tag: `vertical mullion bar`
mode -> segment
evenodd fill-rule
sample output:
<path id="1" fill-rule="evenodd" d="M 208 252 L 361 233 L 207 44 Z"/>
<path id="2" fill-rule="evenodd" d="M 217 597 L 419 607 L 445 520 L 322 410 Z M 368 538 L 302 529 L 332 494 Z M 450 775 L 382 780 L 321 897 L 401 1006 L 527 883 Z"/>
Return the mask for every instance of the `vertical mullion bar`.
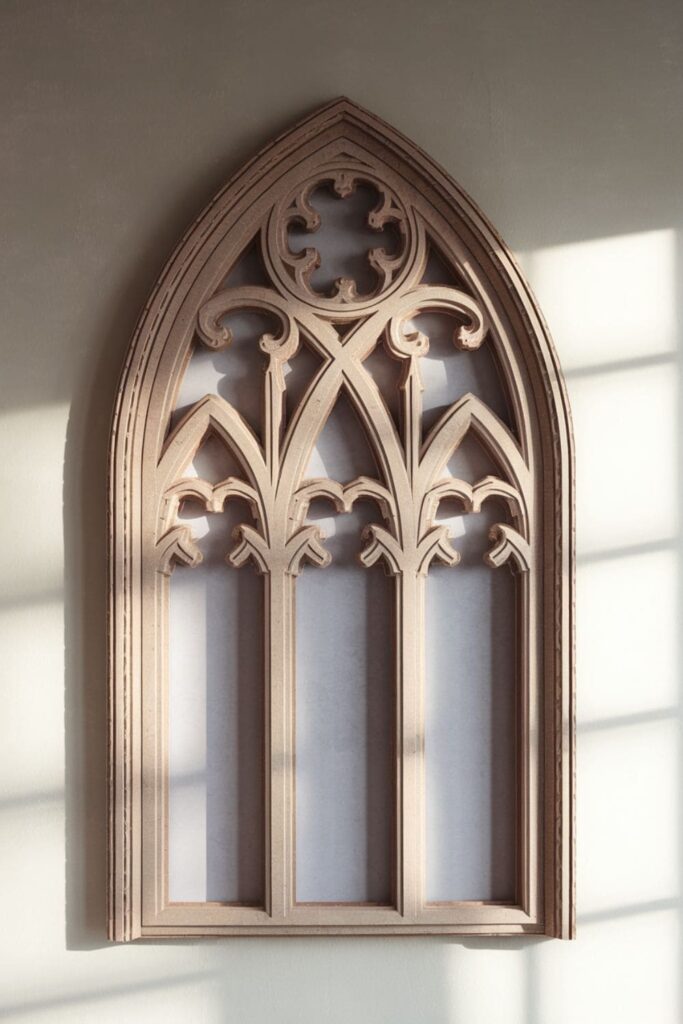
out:
<path id="1" fill-rule="evenodd" d="M 266 701 L 265 801 L 266 805 L 266 908 L 272 919 L 283 921 L 291 908 L 293 897 L 293 810 L 292 789 L 294 768 L 292 742 L 292 671 L 294 578 L 281 566 L 275 566 L 265 578 L 267 666 Z"/>
<path id="2" fill-rule="evenodd" d="M 423 900 L 423 772 L 424 742 L 422 720 L 422 646 L 424 579 L 412 569 L 406 569 L 398 576 L 397 601 L 398 695 L 399 706 L 398 713 L 400 732 L 400 768 L 398 850 L 399 855 L 398 878 L 399 911 L 407 920 L 415 920 L 419 915 Z"/>

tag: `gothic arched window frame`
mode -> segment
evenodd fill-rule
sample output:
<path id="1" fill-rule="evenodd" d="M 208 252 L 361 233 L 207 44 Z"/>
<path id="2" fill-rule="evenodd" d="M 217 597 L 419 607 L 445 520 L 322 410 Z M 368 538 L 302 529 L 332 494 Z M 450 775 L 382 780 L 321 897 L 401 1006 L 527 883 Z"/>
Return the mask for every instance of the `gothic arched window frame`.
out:
<path id="1" fill-rule="evenodd" d="M 573 454 L 569 409 L 557 356 L 535 301 L 508 249 L 468 196 L 421 150 L 389 126 L 345 98 L 324 107 L 269 145 L 230 181 L 190 230 L 162 273 L 132 342 L 118 392 L 110 454 L 109 512 L 110 620 L 109 652 L 110 748 L 109 933 L 113 940 L 191 935 L 361 933 L 540 934 L 574 936 Z M 324 480 L 301 484 L 301 458 L 293 458 L 287 502 L 296 527 L 277 544 L 245 524 L 230 557 L 234 566 L 252 558 L 271 581 L 267 651 L 266 878 L 264 907 L 169 903 L 167 880 L 166 693 L 163 604 L 172 563 L 197 559 L 190 534 L 173 517 L 189 485 L 178 478 L 190 447 L 210 426 L 241 445 L 248 482 L 226 481 L 221 495 L 200 486 L 196 497 L 212 509 L 233 492 L 257 505 L 257 523 L 271 514 L 262 503 L 279 454 L 282 363 L 296 347 L 299 331 L 312 338 L 344 319 L 365 325 L 376 318 L 391 354 L 403 364 L 405 479 L 412 479 L 454 432 L 471 427 L 494 445 L 516 485 L 488 478 L 475 488 L 450 488 L 471 511 L 493 494 L 510 504 L 512 524 L 493 527 L 489 564 L 516 562 L 525 575 L 520 623 L 522 655 L 519 721 L 517 891 L 514 904 L 479 901 L 427 904 L 423 892 L 419 626 L 412 613 L 419 605 L 422 574 L 433 557 L 452 564 L 457 559 L 446 534 L 430 517 L 439 480 L 430 477 L 423 494 L 426 517 L 410 543 L 396 544 L 401 514 L 396 493 L 362 478 L 345 487 Z M 360 496 L 374 498 L 385 524 L 368 528 L 365 564 L 382 558 L 396 578 L 404 625 L 398 640 L 406 685 L 398 687 L 400 731 L 398 752 L 394 906 L 297 905 L 293 897 L 293 787 L 288 703 L 292 689 L 288 597 L 302 559 L 323 564 L 327 555 L 315 530 L 303 524 L 308 501 L 321 494 L 343 509 Z M 436 286 L 423 291 L 424 308 L 455 310 L 462 319 L 455 341 L 461 348 L 476 347 L 488 330 L 498 339 L 498 357 L 520 427 L 520 444 L 505 436 L 487 408 L 469 395 L 423 443 L 409 424 L 419 401 L 420 336 L 404 334 L 401 327 L 416 306 L 414 268 L 425 258 L 418 210 L 428 211 L 430 235 L 465 268 L 481 302 Z M 380 283 L 373 296 L 357 296 L 350 281 L 340 281 L 336 295 L 321 298 L 307 284 L 314 265 L 305 253 L 293 257 L 282 240 L 288 220 L 312 218 L 306 190 L 325 179 L 341 194 L 358 180 L 370 181 L 385 199 L 375 213 L 378 225 L 394 220 L 406 244 L 399 260 L 375 249 L 373 259 Z M 281 335 L 264 338 L 266 440 L 259 452 L 228 407 L 208 398 L 168 435 L 169 415 L 191 335 L 216 348 L 229 341 L 220 318 L 235 307 L 267 310 L 281 324 Z M 275 289 L 220 289 L 226 270 L 256 232 L 262 232 L 265 265 Z M 321 343 L 323 353 L 358 390 L 358 406 L 369 434 L 377 427 L 372 394 L 351 365 L 332 328 Z M 381 436 L 374 438 L 379 458 L 392 459 Z M 301 432 L 307 444 L 316 428 L 304 425 Z M 350 342 L 363 348 L 362 330 Z M 325 381 L 317 388 L 325 407 Z"/>

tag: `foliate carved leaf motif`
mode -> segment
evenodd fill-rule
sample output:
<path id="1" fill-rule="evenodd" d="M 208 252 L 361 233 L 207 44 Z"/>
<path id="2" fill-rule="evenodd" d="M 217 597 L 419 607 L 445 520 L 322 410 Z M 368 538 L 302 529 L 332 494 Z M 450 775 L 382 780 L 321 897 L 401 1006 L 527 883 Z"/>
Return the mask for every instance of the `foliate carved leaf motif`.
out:
<path id="1" fill-rule="evenodd" d="M 322 568 L 331 561 L 320 529 L 304 522 L 312 499 L 328 499 L 339 512 L 348 512 L 359 497 L 375 500 L 382 522 L 365 528 L 360 560 L 367 568 L 381 559 L 388 573 L 425 575 L 434 559 L 453 567 L 460 561 L 447 527 L 435 521 L 442 500 L 456 498 L 466 513 L 477 513 L 488 498 L 501 501 L 512 521 L 494 525 L 485 562 L 494 569 L 506 563 L 521 572 L 530 568 L 529 471 L 515 438 L 489 408 L 472 393 L 459 397 L 423 438 L 421 360 L 429 352 L 429 337 L 407 326 L 419 313 L 436 312 L 453 317 L 453 347 L 474 352 L 486 339 L 489 327 L 480 301 L 456 287 L 421 283 L 426 259 L 425 232 L 417 212 L 406 209 L 389 188 L 366 170 L 350 166 L 327 169 L 276 205 L 265 220 L 262 235 L 265 266 L 270 269 L 271 286 L 241 286 L 222 289 L 199 307 L 196 326 L 199 342 L 214 350 L 231 346 L 232 334 L 224 319 L 231 314 L 250 310 L 267 314 L 279 324 L 279 332 L 262 334 L 259 345 L 265 358 L 262 399 L 262 443 L 234 407 L 214 393 L 197 402 L 168 438 L 158 468 L 159 492 L 162 496 L 158 545 L 160 571 L 169 573 L 174 562 L 195 566 L 202 558 L 189 527 L 176 519 L 182 501 L 196 500 L 209 512 L 221 512 L 227 500 L 240 499 L 248 505 L 255 524 L 244 523 L 234 531 L 235 545 L 226 557 L 235 568 L 251 559 L 260 572 L 297 575 L 306 562 Z M 353 283 L 341 281 L 334 297 L 321 297 L 310 288 L 310 274 L 319 259 L 314 249 L 293 255 L 287 244 L 288 225 L 295 219 L 313 233 L 321 222 L 310 196 L 325 183 L 343 200 L 360 182 L 372 184 L 380 198 L 367 220 L 375 231 L 392 222 L 399 230 L 402 249 L 389 259 L 381 248 L 369 251 L 368 260 L 378 272 L 378 285 L 372 296 L 358 296 Z M 348 393 L 370 440 L 383 479 L 363 477 L 348 482 L 304 478 L 305 466 L 341 391 Z M 504 476 L 488 476 L 473 484 L 443 476 L 447 462 L 470 429 L 478 433 L 504 472 Z M 229 478 L 215 485 L 183 475 L 209 428 L 222 440 L 242 467 L 244 478 Z M 388 356 L 402 364 L 400 387 L 401 437 L 397 434 L 383 398 L 362 361 L 382 342 Z M 302 335 L 324 360 L 285 428 L 285 366 L 299 351 Z M 346 322 L 352 305 L 355 318 L 342 336 L 336 326 Z"/>

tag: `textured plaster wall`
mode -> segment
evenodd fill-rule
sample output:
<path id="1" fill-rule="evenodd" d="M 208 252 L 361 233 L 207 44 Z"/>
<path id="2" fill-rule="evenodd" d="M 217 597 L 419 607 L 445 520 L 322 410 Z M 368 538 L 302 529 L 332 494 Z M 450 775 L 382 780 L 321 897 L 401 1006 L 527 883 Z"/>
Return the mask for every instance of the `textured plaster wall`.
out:
<path id="1" fill-rule="evenodd" d="M 683 9 L 677 1 L 405 2 L 110 0 L 5 0 L 0 7 L 0 269 L 2 544 L 0 552 L 0 908 L 0 1015 L 10 1021 L 157 1022 L 332 1024 L 608 1024 L 672 1024 L 680 1019 L 683 730 L 680 624 L 681 372 L 680 332 L 683 205 Z M 578 942 L 423 939 L 244 940 L 110 947 L 105 940 L 105 458 L 108 426 L 119 368 L 140 308 L 179 235 L 226 178 L 272 134 L 339 93 L 348 95 L 391 122 L 431 153 L 469 190 L 522 259 L 546 313 L 568 375 L 577 433 L 579 769 Z"/>

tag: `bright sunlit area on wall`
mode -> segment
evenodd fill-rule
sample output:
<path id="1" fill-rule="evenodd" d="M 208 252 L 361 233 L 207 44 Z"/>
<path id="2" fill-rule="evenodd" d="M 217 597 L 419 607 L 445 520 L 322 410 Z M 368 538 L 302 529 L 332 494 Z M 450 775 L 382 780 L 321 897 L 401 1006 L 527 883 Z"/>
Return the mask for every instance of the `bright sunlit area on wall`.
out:
<path id="1" fill-rule="evenodd" d="M 681 782 L 680 583 L 681 545 L 679 518 L 681 444 L 679 323 L 680 279 L 676 232 L 659 229 L 524 252 L 519 258 L 552 331 L 566 379 L 573 416 L 576 453 L 577 586 L 576 603 L 577 713 L 577 944 L 568 952 L 544 944 L 527 952 L 538 1022 L 677 1020 L 680 961 Z M 610 950 L 607 968 L 601 950 Z"/>

